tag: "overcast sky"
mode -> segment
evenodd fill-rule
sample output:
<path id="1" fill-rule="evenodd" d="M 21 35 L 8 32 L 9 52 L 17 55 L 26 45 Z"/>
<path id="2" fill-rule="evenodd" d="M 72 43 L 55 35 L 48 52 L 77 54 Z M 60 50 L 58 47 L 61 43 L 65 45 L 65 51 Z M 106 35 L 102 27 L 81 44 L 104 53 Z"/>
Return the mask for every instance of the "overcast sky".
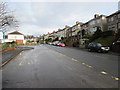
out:
<path id="1" fill-rule="evenodd" d="M 76 24 L 74 23 L 77 21 L 84 22 L 82 23 L 86 22 L 94 17 L 94 14 L 98 14 L 109 15 L 117 11 L 118 9 L 118 3 L 116 2 L 8 2 L 8 5 L 10 9 L 15 11 L 14 13 L 16 17 L 20 23 L 20 26 L 18 30 L 23 33 L 27 35 L 40 35 L 45 34 L 48 32 L 52 32 L 54 29 L 55 31 L 60 28 L 62 28 L 61 29 L 65 27 L 65 25 L 71 26 Z"/>

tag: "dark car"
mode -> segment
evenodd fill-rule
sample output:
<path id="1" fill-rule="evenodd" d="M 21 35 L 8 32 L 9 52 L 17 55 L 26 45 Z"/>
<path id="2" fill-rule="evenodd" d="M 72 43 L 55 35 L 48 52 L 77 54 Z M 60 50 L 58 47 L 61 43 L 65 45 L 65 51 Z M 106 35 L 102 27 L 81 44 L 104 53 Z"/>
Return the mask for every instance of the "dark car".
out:
<path id="1" fill-rule="evenodd" d="M 103 46 L 102 44 L 94 42 L 90 43 L 89 43 L 88 47 L 88 51 L 92 51 L 103 52 L 108 52 L 110 49 L 111 48 L 107 46 Z"/>
<path id="2" fill-rule="evenodd" d="M 120 37 L 118 40 L 113 42 L 113 45 L 120 45 Z"/>
<path id="3" fill-rule="evenodd" d="M 120 53 L 120 38 L 117 38 L 119 39 L 113 42 L 111 47 L 112 49 L 112 51 Z"/>

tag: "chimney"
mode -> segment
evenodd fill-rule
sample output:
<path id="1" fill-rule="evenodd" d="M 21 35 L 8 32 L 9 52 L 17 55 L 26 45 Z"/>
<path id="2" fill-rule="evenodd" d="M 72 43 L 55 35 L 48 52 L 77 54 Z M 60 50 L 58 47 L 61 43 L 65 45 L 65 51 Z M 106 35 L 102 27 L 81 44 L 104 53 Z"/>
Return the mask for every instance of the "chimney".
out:
<path id="1" fill-rule="evenodd" d="M 76 24 L 80 24 L 80 22 L 78 21 L 76 21 Z"/>
<path id="2" fill-rule="evenodd" d="M 95 18 L 99 17 L 100 15 L 99 14 L 95 14 L 94 17 Z"/>
<path id="3" fill-rule="evenodd" d="M 66 25 L 65 28 L 69 28 L 70 27 Z"/>

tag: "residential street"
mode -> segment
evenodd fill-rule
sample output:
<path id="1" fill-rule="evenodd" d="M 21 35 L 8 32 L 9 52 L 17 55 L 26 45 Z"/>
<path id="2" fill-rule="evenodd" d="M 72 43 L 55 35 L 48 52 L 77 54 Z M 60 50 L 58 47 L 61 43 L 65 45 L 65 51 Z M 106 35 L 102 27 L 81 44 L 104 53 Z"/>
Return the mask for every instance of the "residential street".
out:
<path id="1" fill-rule="evenodd" d="M 120 58 L 119 54 L 115 54 L 111 52 L 107 53 L 103 53 L 91 52 L 86 51 L 88 50 L 82 49 L 84 50 L 72 47 L 67 47 L 63 48 L 65 47 L 60 47 L 45 45 L 46 47 L 61 53 L 69 57 L 76 59 L 81 62 L 83 62 L 89 65 L 93 66 L 97 69 L 99 70 L 103 70 L 113 75 L 114 76 L 118 77 L 118 65 L 119 61 L 118 63 L 118 58 Z"/>
<path id="2" fill-rule="evenodd" d="M 112 76 L 116 76 L 117 78 L 118 70 L 118 56 L 114 55 L 97 53 L 93 52 L 88 52 L 83 50 L 79 50 L 75 48 L 64 47 L 60 47 L 48 45 L 43 44 L 43 45 L 32 46 L 34 47 L 34 49 L 26 51 L 21 52 L 21 53 L 2 68 L 2 82 L 3 88 L 117 88 L 118 86 L 118 81 L 113 78 Z M 99 73 L 102 71 L 106 71 L 108 73 L 106 75 Z"/>

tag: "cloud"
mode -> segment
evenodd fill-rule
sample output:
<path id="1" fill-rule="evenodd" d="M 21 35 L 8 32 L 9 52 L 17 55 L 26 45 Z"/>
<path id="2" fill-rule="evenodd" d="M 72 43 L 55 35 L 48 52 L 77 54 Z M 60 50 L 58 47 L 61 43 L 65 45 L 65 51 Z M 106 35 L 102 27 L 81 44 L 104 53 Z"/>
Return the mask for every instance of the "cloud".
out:
<path id="1" fill-rule="evenodd" d="M 117 5 L 116 1 L 115 3 L 111 2 L 113 3 L 104 2 L 102 3 L 92 2 L 86 3 L 80 2 L 82 3 L 74 2 L 71 3 L 67 2 L 28 2 L 8 2 L 10 8 L 15 9 L 15 13 L 14 13 L 19 21 L 20 21 L 20 25 L 19 29 L 23 32 L 27 34 L 31 34 L 38 35 L 43 34 L 48 32 L 52 32 L 54 29 L 55 31 L 59 28 L 64 28 L 65 25 L 69 25 L 70 26 L 74 25 L 76 21 L 85 22 L 93 18 L 94 14 L 103 14 L 108 15 L 117 10 Z"/>

